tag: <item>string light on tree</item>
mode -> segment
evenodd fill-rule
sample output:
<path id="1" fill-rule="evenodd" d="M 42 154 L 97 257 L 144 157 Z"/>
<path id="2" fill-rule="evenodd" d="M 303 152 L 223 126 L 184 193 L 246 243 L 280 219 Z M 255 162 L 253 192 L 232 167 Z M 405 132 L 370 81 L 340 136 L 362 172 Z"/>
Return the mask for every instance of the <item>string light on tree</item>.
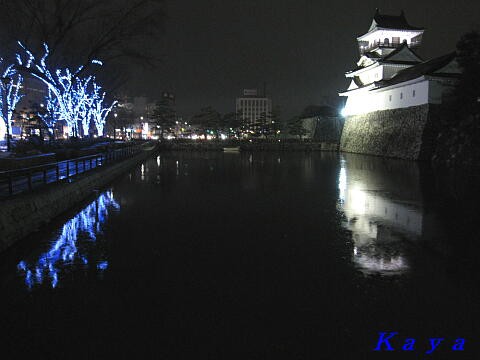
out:
<path id="1" fill-rule="evenodd" d="M 27 71 L 33 76 L 43 82 L 48 88 L 48 95 L 46 100 L 47 106 L 47 113 L 41 117 L 52 133 L 53 128 L 58 121 L 64 121 L 68 127 L 70 136 L 80 136 L 79 123 L 81 123 L 83 136 L 89 136 L 91 122 L 93 121 L 99 135 L 103 135 L 103 130 L 106 118 L 115 105 L 115 102 L 108 106 L 104 105 L 106 93 L 101 91 L 101 87 L 97 85 L 93 76 L 83 78 L 78 75 L 83 71 L 83 66 L 79 67 L 75 72 L 67 68 L 63 69 L 50 70 L 47 65 L 47 59 L 49 55 L 49 47 L 44 43 L 44 54 L 38 62 L 33 53 L 26 48 L 23 44 L 19 42 L 20 47 L 24 50 L 23 56 L 19 54 L 16 55 L 18 66 Z M 92 64 L 102 65 L 103 63 L 99 60 L 92 60 Z"/>
<path id="2" fill-rule="evenodd" d="M 16 70 L 13 63 L 7 66 L 3 59 L 0 59 L 0 69 L 3 68 L 1 72 L 0 91 L 0 115 L 2 119 L 0 123 L 0 139 L 7 138 L 7 147 L 10 151 L 10 146 L 11 124 L 13 112 L 17 104 L 23 96 L 20 93 L 21 86 L 23 82 L 23 78 Z"/>

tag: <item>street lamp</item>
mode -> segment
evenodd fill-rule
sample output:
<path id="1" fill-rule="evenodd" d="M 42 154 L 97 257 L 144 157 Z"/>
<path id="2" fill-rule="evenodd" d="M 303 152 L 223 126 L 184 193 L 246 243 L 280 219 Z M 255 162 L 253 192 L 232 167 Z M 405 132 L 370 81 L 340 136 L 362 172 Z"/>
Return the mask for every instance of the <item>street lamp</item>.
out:
<path id="1" fill-rule="evenodd" d="M 116 127 L 118 114 L 116 113 L 114 113 L 114 133 L 113 136 L 114 134 L 113 138 L 115 142 L 116 139 Z"/>
<path id="2" fill-rule="evenodd" d="M 27 115 L 28 114 L 24 113 L 22 115 L 21 127 L 21 131 L 20 135 L 21 139 L 23 139 L 25 130 L 25 125 L 27 117 Z M 25 132 L 25 136 L 26 138 L 26 134 Z"/>

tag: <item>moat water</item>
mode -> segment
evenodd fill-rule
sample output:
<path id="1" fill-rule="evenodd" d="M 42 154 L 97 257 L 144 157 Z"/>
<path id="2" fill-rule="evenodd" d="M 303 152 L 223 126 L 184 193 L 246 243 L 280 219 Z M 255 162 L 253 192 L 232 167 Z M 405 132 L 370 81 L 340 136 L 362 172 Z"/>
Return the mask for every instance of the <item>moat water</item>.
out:
<path id="1" fill-rule="evenodd" d="M 154 156 L 42 231 L 33 235 L 0 257 L 1 321 L 0 353 L 5 360 L 27 356 L 44 359 L 138 359 L 347 359 L 420 358 L 429 348 L 429 338 L 445 338 L 431 356 L 442 359 L 472 359 L 472 354 L 480 353 L 480 320 L 478 208 L 479 190 L 472 179 L 442 176 L 416 163 L 363 156 L 328 153 L 171 153 Z M 373 352 L 381 332 L 399 332 L 390 342 L 396 351 Z M 413 354 L 401 351 L 406 338 L 417 339 Z M 451 351 L 457 338 L 465 339 L 464 351 Z"/>

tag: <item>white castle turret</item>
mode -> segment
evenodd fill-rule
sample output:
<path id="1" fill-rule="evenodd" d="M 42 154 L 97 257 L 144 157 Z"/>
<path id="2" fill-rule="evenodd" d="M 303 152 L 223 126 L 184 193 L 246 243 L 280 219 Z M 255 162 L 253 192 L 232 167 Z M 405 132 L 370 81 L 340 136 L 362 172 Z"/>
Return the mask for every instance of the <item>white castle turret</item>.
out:
<path id="1" fill-rule="evenodd" d="M 421 44 L 424 29 L 412 26 L 407 22 L 403 10 L 399 16 L 383 15 L 377 8 L 370 27 L 367 32 L 357 38 L 360 55 L 357 67 L 344 75 L 351 81 L 348 89 L 338 95 L 348 97 L 343 112 L 344 116 L 357 115 L 382 110 L 402 108 L 432 103 L 440 103 L 444 85 L 451 85 L 451 75 L 459 72 L 454 63 L 454 53 L 425 62 L 421 58 L 415 51 Z"/>

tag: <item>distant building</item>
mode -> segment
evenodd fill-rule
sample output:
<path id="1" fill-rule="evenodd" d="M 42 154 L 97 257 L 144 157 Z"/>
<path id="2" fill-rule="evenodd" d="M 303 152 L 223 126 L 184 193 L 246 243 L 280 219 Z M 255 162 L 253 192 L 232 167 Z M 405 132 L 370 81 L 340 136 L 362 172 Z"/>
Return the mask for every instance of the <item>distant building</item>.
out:
<path id="1" fill-rule="evenodd" d="M 40 135 L 44 127 L 40 119 L 37 115 L 45 105 L 45 98 L 48 91 L 46 85 L 38 79 L 31 77 L 25 77 L 21 87 L 21 92 L 23 96 L 18 103 L 14 112 L 12 115 L 12 121 L 11 134 L 12 138 L 21 138 L 32 135 Z M 63 136 L 63 122 L 59 122 L 54 129 L 56 133 L 57 137 Z"/>
<path id="2" fill-rule="evenodd" d="M 257 89 L 244 89 L 243 96 L 236 99 L 236 112 L 238 117 L 239 115 L 242 121 L 244 126 L 251 126 L 258 122 L 262 114 L 266 114 L 267 118 L 272 111 L 272 103 L 271 99 L 267 98 L 265 94 L 259 96 Z"/>
<path id="3" fill-rule="evenodd" d="M 116 112 L 121 112 L 120 109 L 124 110 L 122 115 L 127 115 L 128 113 L 129 118 L 124 125 L 128 125 L 125 129 L 125 134 L 119 134 L 120 137 L 124 136 L 128 138 L 145 139 L 158 138 L 160 132 L 159 128 L 155 125 L 155 121 L 153 115 L 158 101 L 166 101 L 171 108 L 175 111 L 175 94 L 170 92 L 162 92 L 161 98 L 154 101 L 144 96 L 136 97 L 132 97 L 124 96 L 119 98 L 117 108 L 120 110 Z"/>
<path id="4" fill-rule="evenodd" d="M 167 131 L 163 130 L 163 136 L 171 136 L 171 133 L 178 137 L 182 131 L 186 127 L 182 127 L 181 118 L 178 118 L 176 108 L 176 95 L 172 92 L 167 91 L 163 91 L 161 97 L 159 100 L 163 107 L 168 107 L 171 112 L 170 116 L 175 119 L 175 127 Z M 157 102 L 151 104 L 152 105 L 149 110 L 149 119 L 151 119 L 151 125 L 152 129 L 150 135 L 151 137 L 156 138 L 160 138 L 162 134 L 162 130 L 160 126 L 155 123 L 155 119 L 153 119 L 153 113 L 157 105 Z"/>
<path id="5" fill-rule="evenodd" d="M 421 43 L 424 29 L 412 26 L 407 22 L 403 10 L 399 16 L 383 15 L 377 9 L 368 32 L 357 38 L 360 54 L 360 58 L 355 69 L 347 72 L 345 76 L 351 81 L 347 90 L 339 94 L 348 98 L 343 112 L 345 116 L 364 114 L 375 111 L 403 108 L 428 104 L 440 104 L 444 93 L 453 87 L 455 78 L 460 72 L 455 60 L 455 52 L 429 61 L 423 61 L 415 50 Z"/>
<path id="6" fill-rule="evenodd" d="M 35 78 L 31 77 L 25 77 L 22 86 L 22 93 L 24 93 L 24 97 L 19 101 L 18 107 L 22 108 L 31 106 L 33 104 L 37 104 L 39 105 L 45 102 L 45 98 L 48 92 L 47 87 L 43 82 Z"/>

